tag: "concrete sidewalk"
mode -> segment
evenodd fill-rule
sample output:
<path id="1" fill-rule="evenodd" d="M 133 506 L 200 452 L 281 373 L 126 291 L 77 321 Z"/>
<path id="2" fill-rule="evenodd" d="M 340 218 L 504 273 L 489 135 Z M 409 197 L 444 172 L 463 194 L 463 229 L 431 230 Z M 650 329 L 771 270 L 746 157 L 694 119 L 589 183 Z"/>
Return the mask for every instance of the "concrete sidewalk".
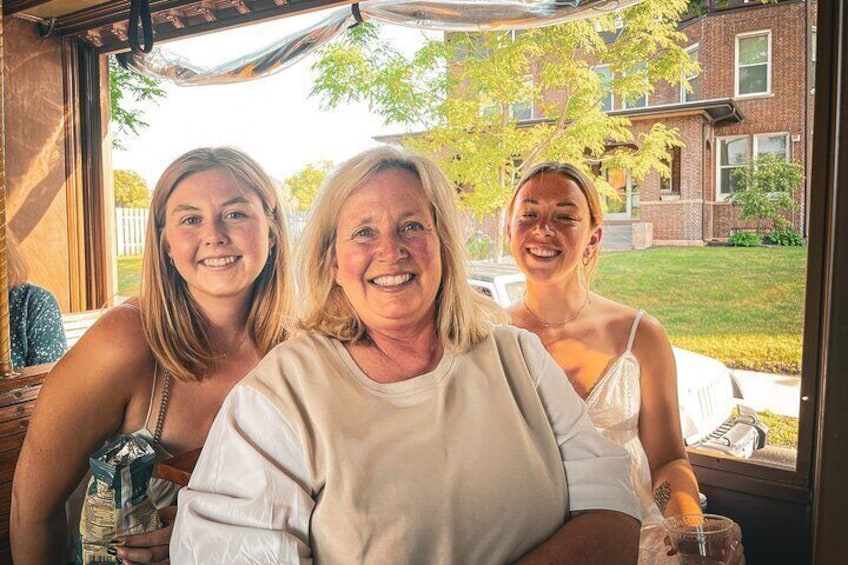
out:
<path id="1" fill-rule="evenodd" d="M 800 396 L 800 377 L 785 375 L 781 375 L 739 370 L 733 369 L 732 373 L 739 381 L 744 398 L 742 403 L 751 407 L 758 411 L 767 411 L 796 418 L 799 414 Z"/>

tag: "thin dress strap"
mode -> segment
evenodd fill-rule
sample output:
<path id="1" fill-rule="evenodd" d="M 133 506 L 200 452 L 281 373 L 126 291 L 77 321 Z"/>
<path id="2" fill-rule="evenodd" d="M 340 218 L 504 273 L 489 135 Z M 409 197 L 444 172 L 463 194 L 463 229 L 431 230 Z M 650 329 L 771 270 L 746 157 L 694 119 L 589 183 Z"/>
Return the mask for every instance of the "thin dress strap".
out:
<path id="1" fill-rule="evenodd" d="M 637 313 L 634 320 L 631 330 L 626 350 L 626 353 L 630 353 L 635 339 L 637 329 L 640 321 L 645 312 L 640 309 Z"/>
<path id="2" fill-rule="evenodd" d="M 144 428 L 149 429 L 148 425 L 152 414 L 153 408 L 153 403 L 155 395 L 157 385 L 157 381 L 158 363 L 154 363 L 154 367 L 153 382 L 151 390 L 150 395 L 148 410 L 145 420 L 144 424 Z"/>

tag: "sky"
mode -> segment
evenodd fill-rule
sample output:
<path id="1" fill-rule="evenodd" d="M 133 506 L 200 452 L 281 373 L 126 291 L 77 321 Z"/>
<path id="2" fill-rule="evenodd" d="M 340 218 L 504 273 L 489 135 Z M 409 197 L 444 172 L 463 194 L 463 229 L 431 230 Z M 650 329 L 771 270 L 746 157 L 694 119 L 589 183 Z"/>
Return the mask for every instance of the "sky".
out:
<path id="1" fill-rule="evenodd" d="M 256 159 L 273 177 L 282 180 L 307 164 L 327 159 L 337 164 L 365 149 L 377 144 L 372 138 L 377 135 L 404 131 L 398 126 L 385 127 L 381 117 L 370 113 L 365 105 L 348 105 L 321 111 L 319 99 L 309 97 L 312 81 L 310 67 L 315 58 L 311 56 L 272 76 L 242 83 L 213 86 L 179 87 L 167 82 L 162 83 L 168 96 L 157 105 L 144 104 L 144 120 L 150 124 L 140 135 L 124 140 L 125 150 L 113 150 L 112 168 L 134 170 L 143 176 L 151 190 L 167 165 L 181 154 L 196 147 L 226 145 L 240 148 Z M 209 66 L 233 59 L 272 43 L 287 33 L 304 28 L 325 16 L 327 12 L 318 12 L 160 45 L 158 46 L 187 58 L 194 64 Z M 404 51 L 412 51 L 425 40 L 421 31 L 395 26 L 384 26 L 384 31 Z"/>

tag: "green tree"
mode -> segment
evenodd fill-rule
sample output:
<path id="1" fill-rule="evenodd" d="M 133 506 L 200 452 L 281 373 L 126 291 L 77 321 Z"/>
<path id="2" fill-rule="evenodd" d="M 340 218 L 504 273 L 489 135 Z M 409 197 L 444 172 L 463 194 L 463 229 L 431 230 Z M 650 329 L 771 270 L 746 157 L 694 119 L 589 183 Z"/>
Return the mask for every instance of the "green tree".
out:
<path id="1" fill-rule="evenodd" d="M 116 126 L 113 147 L 124 150 L 123 142 L 126 137 L 138 135 L 140 131 L 149 125 L 143 118 L 144 110 L 136 105 L 142 102 L 151 102 L 156 104 L 168 94 L 161 86 L 159 81 L 125 69 L 119 64 L 114 56 L 109 56 L 108 61 L 111 119 Z"/>
<path id="2" fill-rule="evenodd" d="M 332 169 L 334 165 L 331 161 L 323 160 L 315 164 L 311 163 L 306 164 L 302 169 L 285 179 L 284 184 L 288 189 L 289 196 L 296 201 L 296 209 L 299 211 L 307 211 L 311 209 L 313 201 L 321 184 Z"/>
<path id="3" fill-rule="evenodd" d="M 798 204 L 795 196 L 804 177 L 803 168 L 799 163 L 771 154 L 760 154 L 749 161 L 747 166 L 738 168 L 731 173 L 738 189 L 730 195 L 731 202 L 742 205 L 742 218 L 756 220 L 756 233 L 763 236 L 763 230 L 766 224 L 770 224 L 771 229 L 775 231 L 783 231 L 791 228 L 791 222 L 784 217 L 797 210 Z"/>
<path id="4" fill-rule="evenodd" d="M 519 32 L 453 33 L 444 38 L 429 40 L 413 56 L 405 56 L 381 38 L 376 27 L 364 23 L 349 30 L 342 41 L 326 46 L 313 67 L 317 77 L 311 92 L 330 108 L 349 102 L 364 102 L 388 123 L 424 132 L 404 137 L 403 143 L 435 158 L 461 190 L 461 205 L 477 217 L 504 211 L 516 178 L 542 160 L 563 160 L 578 163 L 590 174 L 590 162 L 601 163 L 601 170 L 629 169 L 637 182 L 653 169 L 668 176 L 667 152 L 682 144 L 678 132 L 659 123 L 636 137 L 627 118 L 606 114 L 601 105 L 611 88 L 617 99 L 634 103 L 660 82 L 681 84 L 683 75 L 698 69 L 683 48 L 685 36 L 676 29 L 680 14 L 687 9 L 688 0 L 650 0 L 618 14 Z M 521 123 L 531 107 L 542 119 Z M 610 76 L 602 79 L 596 67 L 609 64 Z M 612 190 L 600 175 L 598 187 L 611 196 Z M 501 230 L 496 248 L 503 249 Z"/>
<path id="5" fill-rule="evenodd" d="M 150 204 L 150 194 L 146 182 L 140 174 L 132 170 L 122 170 L 118 169 L 113 171 L 113 181 L 116 207 L 129 208 L 147 208 Z"/>

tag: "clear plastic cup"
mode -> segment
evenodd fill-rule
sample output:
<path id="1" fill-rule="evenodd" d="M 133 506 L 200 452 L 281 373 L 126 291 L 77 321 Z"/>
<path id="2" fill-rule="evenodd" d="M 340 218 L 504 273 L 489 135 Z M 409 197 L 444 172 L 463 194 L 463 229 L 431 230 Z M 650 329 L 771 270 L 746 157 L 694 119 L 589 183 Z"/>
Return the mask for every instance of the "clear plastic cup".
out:
<path id="1" fill-rule="evenodd" d="M 726 565 L 732 562 L 739 546 L 741 539 L 741 531 L 734 521 L 724 516 L 713 514 L 685 514 L 667 517 L 664 521 L 664 525 L 668 533 L 669 540 L 676 553 L 678 561 L 681 565 Z"/>

